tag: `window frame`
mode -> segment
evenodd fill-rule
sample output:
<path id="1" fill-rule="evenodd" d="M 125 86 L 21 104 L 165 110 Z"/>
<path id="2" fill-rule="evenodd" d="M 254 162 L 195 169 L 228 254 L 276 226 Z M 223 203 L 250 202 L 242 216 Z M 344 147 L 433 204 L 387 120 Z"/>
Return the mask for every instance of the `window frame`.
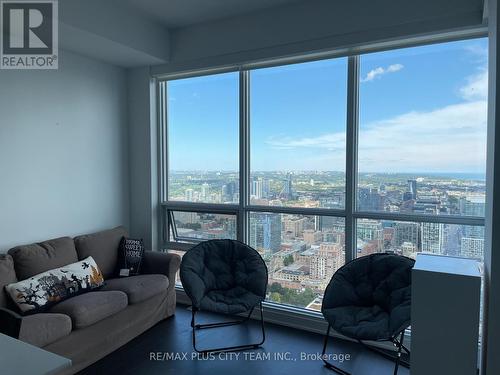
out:
<path id="1" fill-rule="evenodd" d="M 157 96 L 159 112 L 158 122 L 159 136 L 159 164 L 160 216 L 159 220 L 160 230 L 159 244 L 162 249 L 168 249 L 185 251 L 196 244 L 170 242 L 170 234 L 169 211 L 187 211 L 217 213 L 236 215 L 238 241 L 249 243 L 249 216 L 251 212 L 266 212 L 271 213 L 343 217 L 345 224 L 345 263 L 356 258 L 356 228 L 358 219 L 389 220 L 422 223 L 437 223 L 473 226 L 485 226 L 485 217 L 468 216 L 415 214 L 369 211 L 357 210 L 358 186 L 358 155 L 360 64 L 361 54 L 351 55 L 333 52 L 313 56 L 304 56 L 250 64 L 242 66 L 232 66 L 215 69 L 192 71 L 185 73 L 168 75 L 157 78 Z M 250 204 L 250 71 L 255 69 L 336 58 L 347 57 L 347 93 L 346 134 L 345 205 L 343 209 L 288 207 L 254 205 Z M 239 204 L 215 204 L 168 201 L 168 172 L 167 132 L 168 124 L 167 81 L 228 72 L 239 72 Z M 399 45 L 389 49 L 403 48 L 435 43 L 443 43 L 469 39 L 488 37 L 482 33 L 470 33 L 472 34 L 413 45 L 411 43 Z M 279 304 L 279 307 L 290 311 L 301 310 L 306 314 L 318 315 L 315 312 Z M 266 302 L 272 305 L 277 305 L 271 302 Z"/>
<path id="2" fill-rule="evenodd" d="M 165 215 L 166 215 L 169 227 L 169 230 L 174 241 L 169 241 L 176 243 L 184 243 L 190 246 L 206 241 L 206 239 L 179 236 L 175 222 L 175 212 L 181 212 L 188 213 L 186 212 L 199 213 L 225 215 L 229 216 L 233 216 L 237 227 L 238 221 L 238 217 L 234 214 L 225 212 L 223 213 L 219 212 L 205 211 L 197 209 L 198 210 L 180 210 L 168 209 Z"/>

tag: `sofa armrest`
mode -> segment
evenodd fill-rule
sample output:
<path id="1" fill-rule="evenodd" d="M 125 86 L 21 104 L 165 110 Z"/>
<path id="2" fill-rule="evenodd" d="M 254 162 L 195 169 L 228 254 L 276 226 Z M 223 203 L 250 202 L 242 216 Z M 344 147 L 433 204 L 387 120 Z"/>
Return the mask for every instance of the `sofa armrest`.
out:
<path id="1" fill-rule="evenodd" d="M 22 321 L 23 317 L 17 313 L 13 311 L 6 308 L 0 308 L 0 333 L 10 336 L 17 339 L 19 336 Z"/>
<path id="2" fill-rule="evenodd" d="M 167 276 L 169 280 L 169 289 L 173 289 L 175 285 L 176 274 L 180 267 L 181 259 L 179 255 L 171 253 L 160 252 L 154 251 L 145 251 L 144 256 L 141 267 L 141 273 L 146 274 L 162 274 Z"/>

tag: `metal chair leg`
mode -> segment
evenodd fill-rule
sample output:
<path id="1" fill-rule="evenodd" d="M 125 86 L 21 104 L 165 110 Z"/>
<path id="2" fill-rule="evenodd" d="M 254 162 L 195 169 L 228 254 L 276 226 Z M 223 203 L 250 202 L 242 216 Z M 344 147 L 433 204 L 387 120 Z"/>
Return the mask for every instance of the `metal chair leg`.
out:
<path id="1" fill-rule="evenodd" d="M 243 319 L 227 322 L 214 323 L 200 324 L 194 324 L 194 323 L 190 326 L 194 327 L 193 326 L 197 329 L 201 329 L 214 328 L 227 326 L 236 325 L 244 323 L 249 320 L 251 315 L 254 310 L 254 308 L 252 308 L 247 316 Z"/>
<path id="2" fill-rule="evenodd" d="M 387 358 L 395 362 L 394 375 L 397 375 L 399 364 L 409 368 L 409 363 L 401 359 L 402 351 L 403 349 L 410 355 L 410 351 L 403 345 L 404 334 L 404 330 L 401 335 L 399 340 L 395 339 L 392 341 L 398 350 L 396 356 L 391 355 L 382 350 L 375 347 L 370 346 L 366 344 L 360 340 L 357 341 L 366 348 Z M 324 338 L 322 354 L 322 359 L 325 365 L 325 367 L 342 375 L 350 375 L 350 373 L 338 367 L 327 361 L 325 356 L 331 327 L 329 324 Z"/>
<path id="3" fill-rule="evenodd" d="M 401 359 L 401 352 L 403 345 L 404 333 L 404 329 L 401 333 L 401 336 L 399 341 L 398 346 L 397 356 L 395 362 L 394 375 L 397 375 L 398 370 Z"/>
<path id="4" fill-rule="evenodd" d="M 401 365 L 407 368 L 410 368 L 410 364 L 406 361 L 401 358 L 401 351 L 399 357 L 396 355 L 389 354 L 388 352 L 373 346 L 367 344 L 360 340 L 357 341 L 367 349 L 384 357 L 394 362 L 398 359 L 399 365 L 397 366 Z M 401 342 L 401 340 L 393 339 L 392 341 L 395 347 L 399 349 L 399 345 L 401 345 L 401 349 L 405 350 L 409 356 L 410 352 Z M 404 332 L 402 332 L 403 338 L 404 336 Z"/>
<path id="5" fill-rule="evenodd" d="M 326 352 L 329 336 L 331 326 L 329 324 L 324 338 L 324 341 L 322 353 L 322 359 L 325 365 L 325 367 L 339 374 L 344 375 L 351 375 L 350 373 L 334 365 L 330 362 L 326 360 Z"/>
<path id="6" fill-rule="evenodd" d="M 217 328 L 226 326 L 242 324 L 247 322 L 250 318 L 253 308 L 250 312 L 247 317 L 241 320 L 229 322 L 214 323 L 210 323 L 202 325 L 195 323 L 195 317 L 197 310 L 193 308 L 192 311 L 192 318 L 191 322 L 192 332 L 192 337 L 193 347 L 196 352 L 201 354 L 205 354 L 213 352 L 218 352 L 237 351 L 249 349 L 253 349 L 257 348 L 262 345 L 265 341 L 265 330 L 263 314 L 263 310 L 262 303 L 259 304 L 260 310 L 260 316 L 262 335 L 262 340 L 258 343 L 226 347 L 218 348 L 214 348 L 201 350 L 197 348 L 196 343 L 196 330 L 200 329 L 211 328 Z"/>

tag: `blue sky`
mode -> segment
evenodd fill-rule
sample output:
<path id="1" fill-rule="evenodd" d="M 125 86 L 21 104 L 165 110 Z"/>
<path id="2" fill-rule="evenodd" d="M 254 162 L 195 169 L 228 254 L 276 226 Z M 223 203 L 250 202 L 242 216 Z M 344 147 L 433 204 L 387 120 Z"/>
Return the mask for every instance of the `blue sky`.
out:
<path id="1" fill-rule="evenodd" d="M 483 173 L 485 166 L 486 116 L 486 70 L 487 40 L 480 39 L 369 54 L 361 57 L 359 160 L 359 171 L 374 172 L 448 172 Z M 347 58 L 334 59 L 251 71 L 250 117 L 251 121 L 251 170 L 345 170 L 345 151 Z M 225 74 L 172 81 L 168 83 L 169 143 L 170 169 L 175 170 L 238 170 L 238 73 Z"/>

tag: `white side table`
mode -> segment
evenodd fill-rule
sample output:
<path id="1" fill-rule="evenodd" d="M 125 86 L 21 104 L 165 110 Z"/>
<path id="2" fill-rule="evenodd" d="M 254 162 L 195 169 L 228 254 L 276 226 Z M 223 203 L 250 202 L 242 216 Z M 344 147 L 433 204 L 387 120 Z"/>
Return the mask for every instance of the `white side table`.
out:
<path id="1" fill-rule="evenodd" d="M 428 254 L 418 254 L 415 265 L 412 271 L 412 288 L 411 329 L 412 333 L 411 344 L 411 375 L 442 375 L 446 374 L 461 375 L 477 375 L 481 282 L 481 276 L 478 261 L 469 259 Z"/>

